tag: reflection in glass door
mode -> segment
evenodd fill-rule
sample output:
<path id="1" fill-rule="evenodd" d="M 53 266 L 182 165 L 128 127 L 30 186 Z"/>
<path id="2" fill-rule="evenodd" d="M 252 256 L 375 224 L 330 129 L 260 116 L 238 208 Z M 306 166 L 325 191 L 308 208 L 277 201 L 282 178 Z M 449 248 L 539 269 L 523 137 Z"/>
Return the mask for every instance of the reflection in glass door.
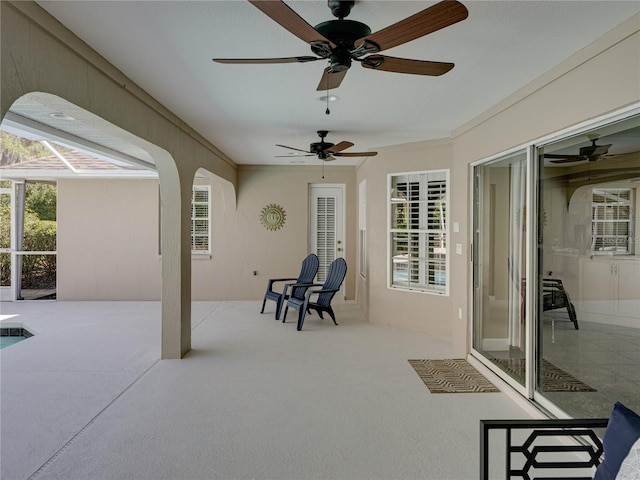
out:
<path id="1" fill-rule="evenodd" d="M 526 335 L 524 305 L 526 251 L 526 151 L 520 151 L 474 168 L 474 239 L 473 243 L 474 319 L 473 348 L 521 385 L 525 386 L 526 356 Z"/>
<path id="2" fill-rule="evenodd" d="M 538 360 L 535 401 L 549 401 L 568 415 L 575 417 L 607 417 L 616 401 L 620 401 L 633 410 L 640 411 L 640 244 L 637 233 L 640 219 L 640 117 L 636 116 L 622 121 L 609 123 L 539 147 L 539 225 L 537 354 Z"/>

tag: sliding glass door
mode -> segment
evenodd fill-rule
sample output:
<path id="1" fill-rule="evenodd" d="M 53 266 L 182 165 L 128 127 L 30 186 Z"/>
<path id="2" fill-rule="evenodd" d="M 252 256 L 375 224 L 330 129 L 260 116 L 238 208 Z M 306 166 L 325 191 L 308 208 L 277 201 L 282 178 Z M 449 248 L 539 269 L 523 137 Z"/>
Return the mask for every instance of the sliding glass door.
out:
<path id="1" fill-rule="evenodd" d="M 539 295 L 537 333 L 538 365 L 535 398 L 550 402 L 569 415 L 576 417 L 607 417 L 616 400 L 637 411 L 640 407 L 640 246 L 637 235 L 640 207 L 640 116 L 622 121 L 607 123 L 545 145 L 538 149 L 539 179 L 539 235 L 538 261 Z"/>
<path id="2" fill-rule="evenodd" d="M 474 323 L 473 348 L 518 384 L 524 386 L 527 358 L 524 301 L 526 282 L 526 201 L 527 158 L 526 151 L 520 151 L 474 168 L 474 239 L 473 243 Z"/>
<path id="3" fill-rule="evenodd" d="M 559 416 L 584 417 L 607 417 L 617 400 L 634 410 L 640 410 L 640 241 L 637 233 L 640 220 L 640 108 L 631 112 L 612 117 L 531 144 L 522 149 L 473 166 L 473 298 L 472 354 L 527 398 Z"/>

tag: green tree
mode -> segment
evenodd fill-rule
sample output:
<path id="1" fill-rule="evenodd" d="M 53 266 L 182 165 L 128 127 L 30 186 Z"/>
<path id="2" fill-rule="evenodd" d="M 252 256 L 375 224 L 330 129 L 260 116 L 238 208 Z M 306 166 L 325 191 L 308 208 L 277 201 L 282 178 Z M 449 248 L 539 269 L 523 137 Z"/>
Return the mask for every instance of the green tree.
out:
<path id="1" fill-rule="evenodd" d="M 56 186 L 51 184 L 39 183 L 26 183 L 25 206 L 26 210 L 35 213 L 40 220 L 47 221 L 56 221 Z"/>

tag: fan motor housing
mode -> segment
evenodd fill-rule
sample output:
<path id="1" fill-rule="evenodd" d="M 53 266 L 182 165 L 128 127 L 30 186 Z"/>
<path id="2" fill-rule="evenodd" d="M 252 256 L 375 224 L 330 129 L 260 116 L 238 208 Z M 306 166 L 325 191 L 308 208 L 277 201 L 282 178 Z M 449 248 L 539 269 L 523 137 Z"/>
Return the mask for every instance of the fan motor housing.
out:
<path id="1" fill-rule="evenodd" d="M 328 20 L 317 25 L 313 28 L 320 33 L 326 38 L 338 46 L 344 46 L 348 48 L 353 48 L 354 42 L 359 39 L 371 35 L 371 29 L 365 24 L 351 20 Z"/>
<path id="2" fill-rule="evenodd" d="M 329 148 L 335 145 L 333 143 L 321 141 L 322 142 L 318 142 L 312 143 L 311 142 L 309 151 L 315 154 L 319 154 L 328 148 Z"/>
<path id="3" fill-rule="evenodd" d="M 318 24 L 314 28 L 326 38 L 330 40 L 337 47 L 330 51 L 320 48 L 315 48 L 312 44 L 312 51 L 319 56 L 329 59 L 331 72 L 339 72 L 344 71 L 350 68 L 352 61 L 352 55 L 351 51 L 355 50 L 354 42 L 371 34 L 370 28 L 366 25 L 360 22 L 340 19 L 342 20 L 331 20 Z"/>

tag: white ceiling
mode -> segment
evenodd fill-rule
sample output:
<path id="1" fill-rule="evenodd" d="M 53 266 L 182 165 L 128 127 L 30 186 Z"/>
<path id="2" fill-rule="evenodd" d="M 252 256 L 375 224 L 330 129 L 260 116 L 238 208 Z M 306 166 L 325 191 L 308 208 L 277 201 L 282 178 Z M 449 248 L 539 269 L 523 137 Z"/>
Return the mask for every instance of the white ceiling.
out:
<path id="1" fill-rule="evenodd" d="M 457 127 L 470 120 L 593 41 L 639 11 L 639 1 L 494 1 L 462 0 L 470 12 L 466 20 L 383 53 L 398 57 L 456 63 L 454 69 L 439 78 L 368 70 L 355 63 L 338 89 L 330 91 L 340 99 L 330 104 L 331 115 L 325 115 L 326 104 L 319 99 L 326 93 L 315 91 L 326 63 L 319 62 L 266 65 L 233 65 L 213 63 L 212 57 L 254 58 L 311 55 L 310 47 L 245 0 L 201 1 L 82 1 L 40 1 L 36 2 L 238 164 L 287 164 L 304 160 L 308 165 L 321 162 L 315 157 L 276 158 L 289 152 L 275 143 L 305 149 L 318 139 L 316 130 L 330 130 L 327 140 L 336 143 L 343 140 L 354 142 L 353 151 L 374 150 L 379 147 L 444 137 Z M 376 31 L 437 3 L 432 1 L 384 1 L 358 0 L 348 19 L 363 22 Z M 311 25 L 334 19 L 325 1 L 306 0 L 285 2 Z M 355 164 L 361 159 L 341 158 L 334 164 Z"/>

